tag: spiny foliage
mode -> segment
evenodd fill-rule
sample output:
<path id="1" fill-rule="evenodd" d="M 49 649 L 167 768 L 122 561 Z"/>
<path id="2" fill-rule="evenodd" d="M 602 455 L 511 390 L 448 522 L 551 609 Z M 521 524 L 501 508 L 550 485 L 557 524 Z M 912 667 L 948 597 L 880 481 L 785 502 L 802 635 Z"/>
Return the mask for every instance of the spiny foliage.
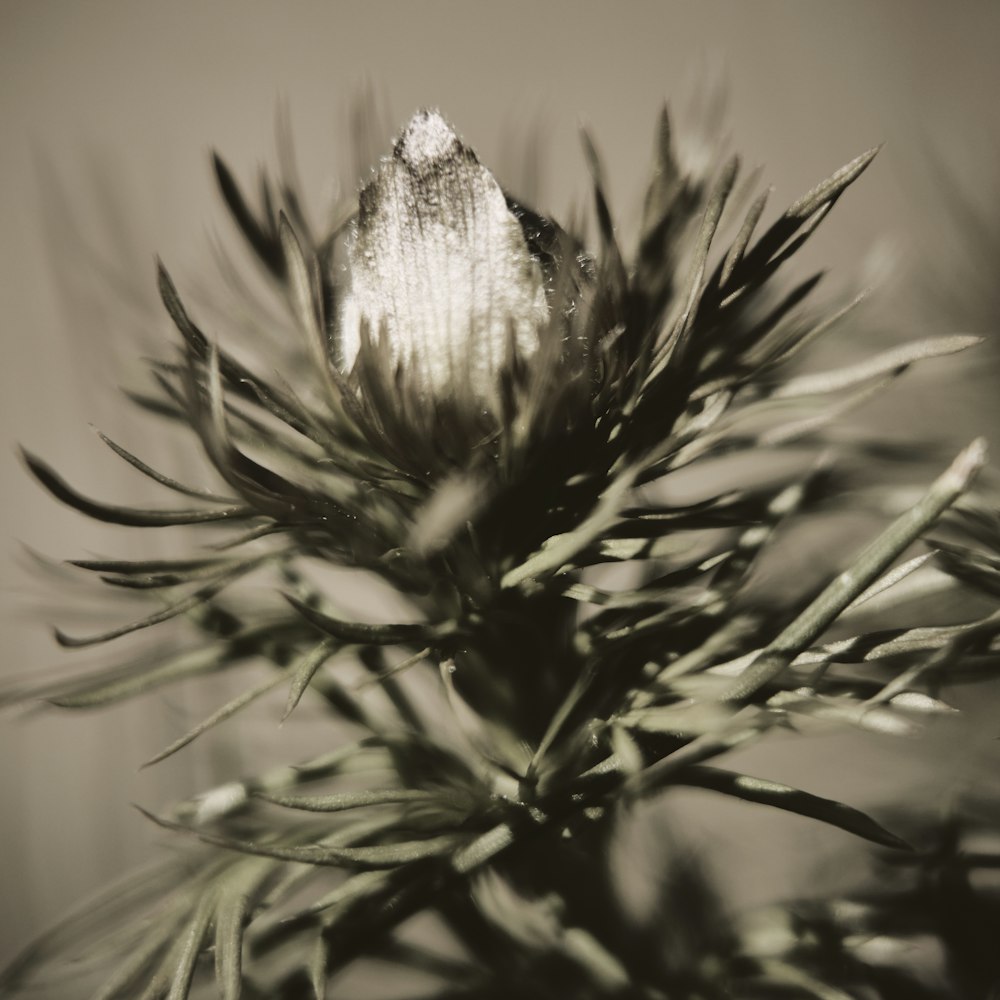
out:
<path id="1" fill-rule="evenodd" d="M 262 180 L 260 206 L 252 209 L 230 169 L 214 159 L 221 193 L 299 338 L 284 379 L 240 360 L 201 328 L 162 266 L 159 292 L 180 338 L 173 357 L 151 364 L 152 392 L 130 393 L 143 409 L 189 427 L 220 484 L 205 491 L 163 474 L 109 438 L 104 441 L 143 476 L 183 498 L 176 507 L 126 508 L 83 495 L 38 457 L 26 453 L 28 468 L 54 496 L 92 518 L 133 527 L 193 526 L 215 534 L 194 552 L 157 560 L 75 560 L 72 566 L 149 603 L 141 616 L 95 635 L 55 634 L 64 647 L 91 647 L 177 619 L 187 639 L 85 675 L 9 688 L 8 701 L 41 698 L 64 708 L 100 707 L 174 683 L 266 662 L 273 670 L 150 759 L 159 762 L 276 687 L 286 689 L 285 717 L 310 693 L 356 730 L 356 739 L 304 761 L 230 782 L 150 819 L 192 843 L 180 857 L 113 890 L 32 946 L 0 977 L 0 988 L 16 992 L 74 953 L 108 970 L 96 997 L 182 998 L 214 975 L 223 997 L 322 997 L 333 974 L 364 956 L 425 973 L 443 997 L 687 997 L 837 995 L 844 965 L 756 954 L 692 865 L 673 865 L 651 926 L 629 927 L 605 857 L 623 809 L 672 787 L 691 786 L 815 818 L 890 849 L 906 849 L 904 840 L 855 807 L 712 763 L 732 749 L 818 720 L 909 733 L 920 713 L 948 711 L 939 688 L 992 666 L 1000 619 L 990 604 L 1000 592 L 1000 519 L 987 504 L 964 496 L 936 552 L 949 583 L 983 593 L 980 616 L 950 625 L 852 632 L 868 600 L 891 601 L 905 578 L 926 573 L 933 551 L 904 554 L 963 497 L 984 458 L 974 442 L 846 568 L 831 564 L 826 583 L 780 599 L 757 587 L 753 571 L 789 520 L 813 517 L 856 496 L 892 508 L 892 489 L 868 486 L 828 449 L 827 426 L 917 362 L 968 348 L 972 338 L 948 337 L 906 345 L 847 368 L 802 375 L 791 363 L 806 346 L 844 322 L 850 308 L 812 305 L 818 275 L 784 284 L 778 274 L 876 154 L 856 157 L 762 229 L 767 197 L 739 191 L 737 159 L 702 177 L 679 165 L 664 112 L 636 250 L 620 249 L 596 154 L 588 140 L 598 245 L 507 197 L 544 276 L 550 319 L 532 356 L 511 341 L 487 406 L 466 385 L 436 399 L 418 391 L 377 331 L 366 331 L 350 372 L 338 365 L 339 273 L 353 206 L 340 206 L 325 230 L 308 221 L 293 183 Z M 412 619 L 389 625 L 348 620 L 311 568 L 332 563 L 377 573 L 413 607 Z M 448 953 L 412 941 L 404 925 L 415 914 L 433 914 Z M 859 442 L 838 445 L 855 463 L 895 461 L 892 450 Z M 726 462 L 747 455 L 767 474 L 746 485 Z M 880 990 L 880 979 L 858 960 L 847 978 Z M 369 677 L 361 688 L 344 679 L 350 662 Z"/>

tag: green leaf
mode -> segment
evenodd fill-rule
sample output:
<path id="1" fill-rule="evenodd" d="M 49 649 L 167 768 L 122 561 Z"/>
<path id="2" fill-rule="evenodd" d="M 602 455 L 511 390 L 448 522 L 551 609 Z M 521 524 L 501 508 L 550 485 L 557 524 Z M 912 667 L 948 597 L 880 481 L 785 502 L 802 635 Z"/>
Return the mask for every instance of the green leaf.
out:
<path id="1" fill-rule="evenodd" d="M 294 401 L 279 393 L 274 386 L 263 386 L 250 370 L 210 344 L 208 339 L 189 317 L 170 277 L 162 263 L 158 261 L 158 281 L 161 299 L 184 340 L 190 360 L 208 363 L 212 352 L 219 354 L 216 363 L 220 374 L 230 392 L 251 403 L 260 406 L 283 422 L 307 436 L 313 420 Z M 161 387 L 184 416 L 185 422 L 192 423 L 190 404 L 160 372 L 153 372 Z M 174 374 L 181 374 L 183 370 L 177 370 L 175 365 Z"/>
<path id="2" fill-rule="evenodd" d="M 642 732 L 667 734 L 687 738 L 692 738 L 719 731 L 734 715 L 732 707 L 715 700 L 693 699 L 682 703 L 638 709 L 626 712 L 616 717 L 615 722 L 628 729 L 634 729 Z"/>
<path id="3" fill-rule="evenodd" d="M 909 844 L 884 828 L 860 810 L 837 801 L 820 797 L 780 783 L 703 765 L 695 765 L 681 770 L 673 777 L 676 783 L 708 789 L 755 803 L 767 805 L 824 822 L 885 847 L 912 850 Z"/>
<path id="4" fill-rule="evenodd" d="M 512 845 L 516 839 L 515 833 L 510 824 L 503 822 L 490 829 L 456 852 L 451 859 L 451 867 L 459 874 L 467 874 L 480 867 L 492 858 Z"/>
<path id="5" fill-rule="evenodd" d="M 274 858 L 313 865 L 367 869 L 393 869 L 404 864 L 440 856 L 450 851 L 459 841 L 454 833 L 430 838 L 380 845 L 356 847 L 326 847 L 322 845 L 288 846 L 249 843 L 241 841 L 218 839 L 218 846 Z M 211 842 L 209 835 L 199 834 L 204 839 Z"/>
<path id="6" fill-rule="evenodd" d="M 711 727 L 691 741 L 670 752 L 628 779 L 626 787 L 626 794 L 646 795 L 668 785 L 683 770 L 728 752 L 745 743 L 759 739 L 762 734 L 785 722 L 780 713 L 752 705 L 745 705 L 730 717 L 720 720 L 718 725 Z M 622 763 L 614 754 L 600 762 L 583 775 L 583 779 L 600 779 L 603 774 L 622 771 Z"/>

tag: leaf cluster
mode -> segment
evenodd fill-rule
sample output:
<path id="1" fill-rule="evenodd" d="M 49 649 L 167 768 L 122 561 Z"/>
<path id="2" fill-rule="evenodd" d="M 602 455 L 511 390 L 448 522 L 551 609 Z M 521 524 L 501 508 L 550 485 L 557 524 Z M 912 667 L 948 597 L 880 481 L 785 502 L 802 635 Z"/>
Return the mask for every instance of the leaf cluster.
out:
<path id="1" fill-rule="evenodd" d="M 90 936 L 60 930 L 12 964 L 0 986 L 16 990 L 66 944 L 98 955 L 110 943 L 119 960 L 98 997 L 182 998 L 213 971 L 223 996 L 323 997 L 331 975 L 363 956 L 376 956 L 436 976 L 440 997 L 543 996 L 552 982 L 572 983 L 573 996 L 712 997 L 780 975 L 808 991 L 809 971 L 752 957 L 722 925 L 721 908 L 699 876 L 677 867 L 660 903 L 664 921 L 690 924 L 664 949 L 652 927 L 635 937 L 615 928 L 616 888 L 601 864 L 622 809 L 672 787 L 694 787 L 811 817 L 888 848 L 906 849 L 903 839 L 854 807 L 722 766 L 717 758 L 772 733 L 832 723 L 911 733 L 919 717 L 949 712 L 941 689 L 995 663 L 998 514 L 966 493 L 985 456 L 975 441 L 844 570 L 832 565 L 824 583 L 782 603 L 756 592 L 755 571 L 791 520 L 820 516 L 851 484 L 825 451 L 827 425 L 919 361 L 970 347 L 969 337 L 917 342 L 845 368 L 804 375 L 791 364 L 805 347 L 846 321 L 850 308 L 812 305 L 819 275 L 783 285 L 779 273 L 876 155 L 861 154 L 762 228 L 767 198 L 741 186 L 736 158 L 704 177 L 679 166 L 664 112 L 638 247 L 629 255 L 619 246 L 596 152 L 589 141 L 598 247 L 510 199 L 546 278 L 551 317 L 535 356 L 521 357 L 513 342 L 486 403 L 461 384 L 445 399 L 419 393 L 376 330 L 366 332 L 353 370 L 338 365 L 337 262 L 351 207 L 316 236 L 292 184 L 263 182 L 260 208 L 252 209 L 228 167 L 214 159 L 221 194 L 301 344 L 295 388 L 219 344 L 195 321 L 162 265 L 160 293 L 179 338 L 173 358 L 151 363 L 152 392 L 132 395 L 149 412 L 188 426 L 219 487 L 195 490 L 105 438 L 116 454 L 186 506 L 127 508 L 84 496 L 37 456 L 25 455 L 29 469 L 54 496 L 87 516 L 130 527 L 189 526 L 214 535 L 193 553 L 164 560 L 76 560 L 74 568 L 151 602 L 147 615 L 93 635 L 55 634 L 64 647 L 97 646 L 174 620 L 186 639 L 85 675 L 15 687 L 8 700 L 41 697 L 64 708 L 100 707 L 170 683 L 266 662 L 271 672 L 150 759 L 157 763 L 275 688 L 285 687 L 285 718 L 308 694 L 356 730 L 357 742 L 220 786 L 151 820 L 197 844 L 173 871 L 173 886 L 152 878 L 120 910 L 108 895 Z M 864 630 L 865 602 L 895 598 L 904 580 L 927 574 L 932 551 L 909 551 L 957 502 L 956 539 L 934 545 L 949 585 L 980 591 L 986 612 L 951 626 Z M 349 620 L 308 568 L 318 563 L 367 570 L 394 587 L 415 611 L 411 620 L 386 625 Z M 718 475 L 713 464 L 747 456 L 764 468 L 777 456 L 805 452 L 810 462 L 750 483 Z M 400 928 L 416 913 L 433 914 L 462 959 L 409 942 Z M 692 474 L 704 485 L 696 499 L 681 499 Z M 363 671 L 363 685 L 347 682 L 343 663 Z M 266 583 L 264 599 L 248 596 L 249 580 Z"/>

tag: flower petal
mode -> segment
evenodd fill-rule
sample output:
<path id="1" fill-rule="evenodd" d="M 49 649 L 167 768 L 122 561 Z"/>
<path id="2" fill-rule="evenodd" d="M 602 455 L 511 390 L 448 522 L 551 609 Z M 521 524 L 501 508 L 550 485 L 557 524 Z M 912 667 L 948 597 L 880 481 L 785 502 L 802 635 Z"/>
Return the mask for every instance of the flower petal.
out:
<path id="1" fill-rule="evenodd" d="M 390 356 L 425 393 L 438 395 L 463 382 L 479 397 L 491 395 L 511 339 L 523 356 L 532 353 L 548 314 L 541 269 L 529 252 L 523 232 L 494 177 L 436 111 L 419 111 L 411 120 L 398 139 L 393 152 L 361 194 L 359 214 L 349 250 L 349 289 L 341 313 L 341 359 L 345 369 L 354 364 L 365 328 L 373 338 L 388 337 Z"/>

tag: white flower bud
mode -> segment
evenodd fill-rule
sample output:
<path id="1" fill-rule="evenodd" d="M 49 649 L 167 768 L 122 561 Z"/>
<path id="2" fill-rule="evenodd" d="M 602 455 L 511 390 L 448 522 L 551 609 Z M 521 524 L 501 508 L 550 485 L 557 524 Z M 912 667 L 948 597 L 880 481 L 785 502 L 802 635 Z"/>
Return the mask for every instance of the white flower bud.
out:
<path id="1" fill-rule="evenodd" d="M 346 370 L 352 366 L 360 348 L 363 324 L 373 340 L 386 336 L 392 360 L 402 365 L 410 382 L 427 394 L 442 395 L 463 383 L 481 398 L 491 396 L 512 335 L 521 355 L 528 356 L 537 348 L 539 329 L 547 322 L 548 312 L 541 269 L 530 254 L 520 224 L 510 211 L 497 181 L 436 111 L 420 111 L 412 118 L 374 178 L 361 192 L 358 218 L 348 248 L 349 285 L 340 314 L 341 358 Z"/>

